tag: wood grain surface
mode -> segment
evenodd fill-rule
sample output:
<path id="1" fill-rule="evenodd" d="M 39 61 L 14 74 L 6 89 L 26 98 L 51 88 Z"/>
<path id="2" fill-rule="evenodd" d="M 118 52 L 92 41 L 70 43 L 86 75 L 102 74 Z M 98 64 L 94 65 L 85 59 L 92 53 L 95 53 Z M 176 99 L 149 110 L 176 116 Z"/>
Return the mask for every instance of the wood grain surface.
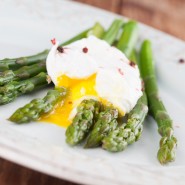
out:
<path id="1" fill-rule="evenodd" d="M 185 17 L 185 0 L 76 0 L 76 1 L 89 4 L 95 6 L 114 12 L 137 20 L 144 23 L 156 28 L 173 35 L 184 40 L 185 40 L 185 31 L 184 33 L 185 27 L 184 21 Z"/>
<path id="2" fill-rule="evenodd" d="M 67 181 L 52 177 L 48 175 L 43 174 L 36 171 L 32 170 L 29 169 L 13 163 L 4 159 L 0 158 L 0 185 L 78 185 Z"/>
<path id="3" fill-rule="evenodd" d="M 164 31 L 185 40 L 185 26 L 184 22 L 185 14 L 185 0 L 125 0 L 76 0 L 76 1 L 88 4 L 108 10 L 119 14 L 124 15 L 142 22 Z M 74 183 L 52 177 L 21 166 L 0 158 L 0 185 L 65 185 L 74 185 Z"/>

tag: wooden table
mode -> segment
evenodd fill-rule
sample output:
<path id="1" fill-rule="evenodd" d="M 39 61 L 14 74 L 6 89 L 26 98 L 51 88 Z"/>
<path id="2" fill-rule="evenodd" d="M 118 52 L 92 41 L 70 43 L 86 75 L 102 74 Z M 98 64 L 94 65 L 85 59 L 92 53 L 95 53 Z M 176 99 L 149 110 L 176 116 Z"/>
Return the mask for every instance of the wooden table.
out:
<path id="1" fill-rule="evenodd" d="M 185 27 L 184 21 L 185 15 L 185 0 L 154 0 L 156 1 L 150 0 L 139 0 L 141 1 L 135 0 L 75 0 L 77 1 L 89 4 L 120 14 L 124 15 L 142 22 L 162 30 L 178 37 L 185 40 L 185 31 L 184 33 Z M 74 185 L 74 183 L 69 182 L 52 177 L 18 165 L 8 161 L 0 158 L 0 185 L 65 185 Z"/>
<path id="2" fill-rule="evenodd" d="M 126 16 L 132 18 L 149 25 L 182 39 L 185 40 L 185 31 L 184 33 L 185 27 L 184 21 L 185 17 L 185 1 L 183 0 L 76 0 L 76 1 L 89 4 L 95 6 Z"/>

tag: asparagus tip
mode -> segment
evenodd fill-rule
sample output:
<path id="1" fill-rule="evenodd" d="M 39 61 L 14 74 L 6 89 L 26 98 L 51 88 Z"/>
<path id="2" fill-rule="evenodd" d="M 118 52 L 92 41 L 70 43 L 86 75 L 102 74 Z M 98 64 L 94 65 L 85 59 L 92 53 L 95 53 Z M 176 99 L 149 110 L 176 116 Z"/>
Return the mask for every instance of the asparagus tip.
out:
<path id="1" fill-rule="evenodd" d="M 157 154 L 157 157 L 159 161 L 162 165 L 167 164 L 169 162 L 171 162 L 175 160 L 176 154 L 177 140 L 176 138 L 172 136 L 171 138 L 166 137 L 162 137 L 160 141 L 160 148 Z"/>

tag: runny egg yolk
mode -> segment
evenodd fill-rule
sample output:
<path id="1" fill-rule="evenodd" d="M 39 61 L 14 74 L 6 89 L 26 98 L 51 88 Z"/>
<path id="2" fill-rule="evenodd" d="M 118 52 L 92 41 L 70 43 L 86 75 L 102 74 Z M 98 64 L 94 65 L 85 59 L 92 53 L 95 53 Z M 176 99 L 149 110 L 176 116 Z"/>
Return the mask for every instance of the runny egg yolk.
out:
<path id="1" fill-rule="evenodd" d="M 93 75 L 85 79 L 74 79 L 70 78 L 65 75 L 60 76 L 58 79 L 58 81 L 57 86 L 61 87 L 65 87 L 68 89 L 68 93 L 63 102 L 55 108 L 55 110 L 49 114 L 42 117 L 41 120 L 41 121 L 54 123 L 60 126 L 66 127 L 71 124 L 71 122 L 70 115 L 72 111 L 78 104 L 80 99 L 81 99 L 85 96 L 92 96 L 98 98 L 97 91 L 96 93 L 95 86 L 96 74 L 93 74 Z"/>

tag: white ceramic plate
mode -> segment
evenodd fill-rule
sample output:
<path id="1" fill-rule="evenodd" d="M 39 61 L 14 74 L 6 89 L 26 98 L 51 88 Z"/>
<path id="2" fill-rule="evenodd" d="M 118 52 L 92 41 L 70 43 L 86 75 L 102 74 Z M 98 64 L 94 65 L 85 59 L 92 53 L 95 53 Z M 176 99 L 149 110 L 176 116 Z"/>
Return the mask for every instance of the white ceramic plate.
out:
<path id="1" fill-rule="evenodd" d="M 185 64 L 179 64 L 178 60 L 185 57 L 185 43 L 170 36 L 149 27 L 140 24 L 140 42 L 146 38 L 152 40 L 160 91 L 161 95 L 170 114 L 174 121 L 175 131 L 178 141 L 177 157 L 175 162 L 165 167 L 160 166 L 156 158 L 156 155 L 160 138 L 157 132 L 157 127 L 155 121 L 150 117 L 147 118 L 144 125 L 144 131 L 141 140 L 129 147 L 124 152 L 113 154 L 107 152 L 101 149 L 95 149 L 85 150 L 80 147 L 72 148 L 66 145 L 64 135 L 65 129 L 57 126 L 53 124 L 33 123 L 22 125 L 17 125 L 10 123 L 7 119 L 17 108 L 27 103 L 32 99 L 37 97 L 41 97 L 47 92 L 45 90 L 29 95 L 22 96 L 13 103 L 0 107 L 0 156 L 20 164 L 57 177 L 81 183 L 94 184 L 146 184 L 182 184 L 185 180 L 185 123 L 184 119 L 185 109 Z M 21 0 L 9 1 L 1 0 L 0 5 L 0 58 L 9 57 L 15 57 L 34 54 L 43 50 L 51 47 L 50 39 L 55 37 L 62 42 L 85 29 L 91 26 L 97 21 L 101 22 L 106 28 L 113 19 L 120 16 L 91 7 L 69 1 L 55 0 L 51 1 L 47 0 L 39 0 L 25 1 Z"/>

